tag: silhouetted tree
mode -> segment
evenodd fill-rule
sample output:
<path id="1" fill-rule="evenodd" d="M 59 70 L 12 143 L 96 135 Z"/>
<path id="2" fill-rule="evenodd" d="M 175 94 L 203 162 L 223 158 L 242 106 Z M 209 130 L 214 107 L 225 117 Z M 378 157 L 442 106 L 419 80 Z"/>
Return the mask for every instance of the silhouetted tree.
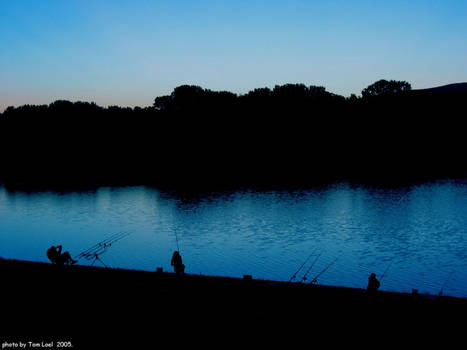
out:
<path id="1" fill-rule="evenodd" d="M 401 92 L 410 91 L 411 89 L 411 84 L 405 81 L 399 81 L 391 80 L 389 81 L 382 79 L 370 85 L 362 91 L 362 97 L 367 97 L 387 95 L 393 95 Z"/>
<path id="2" fill-rule="evenodd" d="M 407 82 L 382 80 L 371 85 L 362 92 L 362 99 L 354 95 L 347 98 L 328 92 L 324 87 L 288 84 L 255 89 L 241 96 L 227 91 L 214 91 L 194 85 L 180 85 L 169 95 L 155 98 L 153 106 L 129 108 L 116 106 L 100 107 L 94 103 L 57 100 L 49 105 L 8 107 L 0 116 L 0 181 L 12 183 L 69 184 L 153 184 L 180 187 L 214 186 L 305 185 L 318 181 L 351 180 L 365 182 L 381 179 L 392 182 L 401 179 L 467 175 L 467 166 L 461 161 L 466 144 L 462 126 L 466 114 L 455 112 L 464 108 L 467 92 L 456 86 L 456 94 L 444 89 L 412 90 Z"/>

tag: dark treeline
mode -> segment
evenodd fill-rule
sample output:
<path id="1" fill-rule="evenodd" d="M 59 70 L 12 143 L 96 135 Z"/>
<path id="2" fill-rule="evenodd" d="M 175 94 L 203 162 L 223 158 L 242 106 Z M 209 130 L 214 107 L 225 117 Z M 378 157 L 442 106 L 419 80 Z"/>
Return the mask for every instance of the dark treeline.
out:
<path id="1" fill-rule="evenodd" d="M 412 90 L 407 82 L 381 80 L 362 90 L 362 97 L 351 96 L 347 98 L 328 92 L 322 87 L 293 84 L 257 89 L 243 95 L 213 91 L 196 86 L 180 85 L 169 95 L 156 98 L 153 106 L 144 108 L 101 107 L 93 103 L 57 100 L 49 105 L 9 107 L 0 116 L 0 180 L 8 184 L 27 184 L 44 186 L 61 185 L 66 186 L 112 184 L 145 184 L 183 188 L 226 186 L 305 186 L 320 182 L 343 180 L 363 182 L 386 182 L 413 181 L 445 177 L 463 177 L 467 175 L 467 167 L 464 154 L 466 148 L 463 124 L 466 118 L 467 89 L 464 83 L 438 89 Z"/>

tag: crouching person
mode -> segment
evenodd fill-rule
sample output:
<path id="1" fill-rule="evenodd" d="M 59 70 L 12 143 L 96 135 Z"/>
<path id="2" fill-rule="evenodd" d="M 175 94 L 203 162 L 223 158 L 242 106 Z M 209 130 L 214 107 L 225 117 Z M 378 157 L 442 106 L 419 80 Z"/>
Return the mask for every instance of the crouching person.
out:
<path id="1" fill-rule="evenodd" d="M 50 261 L 58 265 L 65 265 L 63 264 L 70 265 L 74 264 L 78 261 L 73 259 L 72 258 L 68 251 L 62 253 L 62 247 L 63 246 L 60 245 L 56 246 L 52 246 L 47 250 L 46 254 Z"/>

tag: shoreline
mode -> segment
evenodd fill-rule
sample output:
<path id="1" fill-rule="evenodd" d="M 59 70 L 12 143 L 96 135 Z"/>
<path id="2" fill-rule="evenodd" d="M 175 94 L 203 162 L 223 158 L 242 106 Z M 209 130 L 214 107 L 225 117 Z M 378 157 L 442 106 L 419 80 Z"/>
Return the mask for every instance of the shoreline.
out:
<path id="1" fill-rule="evenodd" d="M 351 294 L 360 297 L 369 293 L 364 288 L 317 284 L 303 282 L 299 281 L 284 281 L 259 278 L 255 278 L 251 275 L 244 275 L 243 278 L 229 276 L 186 273 L 181 277 L 176 276 L 175 272 L 168 271 L 158 268 L 153 271 L 115 267 L 107 267 L 95 265 L 83 265 L 79 264 L 71 265 L 58 265 L 47 262 L 0 258 L 0 270 L 4 276 L 15 279 L 13 274 L 21 272 L 21 276 L 24 277 L 28 275 L 27 268 L 31 271 L 38 271 L 52 278 L 55 273 L 57 278 L 62 278 L 66 273 L 70 274 L 68 277 L 77 275 L 80 278 L 85 278 L 85 274 L 93 278 L 99 278 L 107 275 L 115 282 L 113 279 L 120 278 L 127 278 L 124 281 L 133 283 L 137 281 L 144 286 L 149 283 L 149 287 L 154 287 L 159 283 L 162 285 L 181 282 L 208 284 L 216 283 L 221 285 L 246 283 L 255 284 L 263 288 L 269 288 L 278 287 L 282 288 L 310 290 L 316 291 L 321 289 L 346 294 Z M 381 298 L 393 298 L 427 300 L 433 301 L 438 300 L 467 301 L 467 298 L 448 295 L 439 295 L 427 293 L 420 293 L 415 288 L 412 293 L 387 290 L 378 290 L 377 295 Z"/>
<path id="2" fill-rule="evenodd" d="M 102 318 L 110 322 L 114 321 L 114 309 L 112 305 L 118 304 L 121 311 L 133 313 L 138 311 L 150 310 L 166 316 L 182 313 L 186 317 L 200 313 L 221 319 L 246 318 L 244 319 L 269 320 L 296 317 L 310 313 L 323 315 L 337 313 L 342 315 L 369 312 L 378 309 L 389 318 L 396 317 L 402 318 L 409 312 L 414 317 L 423 315 L 433 318 L 437 315 L 463 314 L 467 309 L 467 299 L 450 296 L 441 296 L 382 291 L 371 294 L 363 289 L 302 283 L 256 279 L 246 276 L 242 278 L 188 274 L 180 277 L 171 272 L 145 271 L 82 265 L 60 266 L 49 263 L 4 259 L 0 259 L 0 273 L 3 293 L 11 301 L 10 318 L 14 319 L 21 314 L 40 315 L 46 319 L 48 323 L 54 324 L 54 319 L 47 316 L 48 306 L 60 305 L 66 315 L 69 307 L 71 319 L 81 323 L 86 318 L 86 313 L 92 314 L 93 310 L 103 310 Z M 35 323 L 32 318 L 32 330 L 42 322 Z M 55 325 L 60 328 L 60 323 Z"/>
<path id="3" fill-rule="evenodd" d="M 0 332 L 3 341 L 69 342 L 76 349 L 107 348 L 128 348 L 173 342 L 187 344 L 213 344 L 216 348 L 228 341 L 276 344 L 276 340 L 301 345 L 305 336 L 320 338 L 328 342 L 368 341 L 372 337 L 391 337 L 391 341 L 418 341 L 434 335 L 442 338 L 448 333 L 451 339 L 463 339 L 464 324 L 463 320 L 467 310 L 467 299 L 452 297 L 379 291 L 372 295 L 362 289 L 254 279 L 185 274 L 182 278 L 171 272 L 157 272 L 81 265 L 59 266 L 48 263 L 0 259 L 0 276 L 2 283 L 2 317 L 4 325 Z"/>

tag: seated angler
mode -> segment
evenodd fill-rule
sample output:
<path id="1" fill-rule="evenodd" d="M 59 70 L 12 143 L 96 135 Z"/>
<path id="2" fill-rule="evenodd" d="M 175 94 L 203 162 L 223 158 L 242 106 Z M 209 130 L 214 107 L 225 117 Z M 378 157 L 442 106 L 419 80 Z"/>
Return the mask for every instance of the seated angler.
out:
<path id="1" fill-rule="evenodd" d="M 58 265 L 62 265 L 66 264 L 67 265 L 74 264 L 78 261 L 73 259 L 72 259 L 71 255 L 67 252 L 62 253 L 62 247 L 63 246 L 60 245 L 56 246 L 52 246 L 46 251 L 47 256 L 52 263 L 54 263 Z"/>

